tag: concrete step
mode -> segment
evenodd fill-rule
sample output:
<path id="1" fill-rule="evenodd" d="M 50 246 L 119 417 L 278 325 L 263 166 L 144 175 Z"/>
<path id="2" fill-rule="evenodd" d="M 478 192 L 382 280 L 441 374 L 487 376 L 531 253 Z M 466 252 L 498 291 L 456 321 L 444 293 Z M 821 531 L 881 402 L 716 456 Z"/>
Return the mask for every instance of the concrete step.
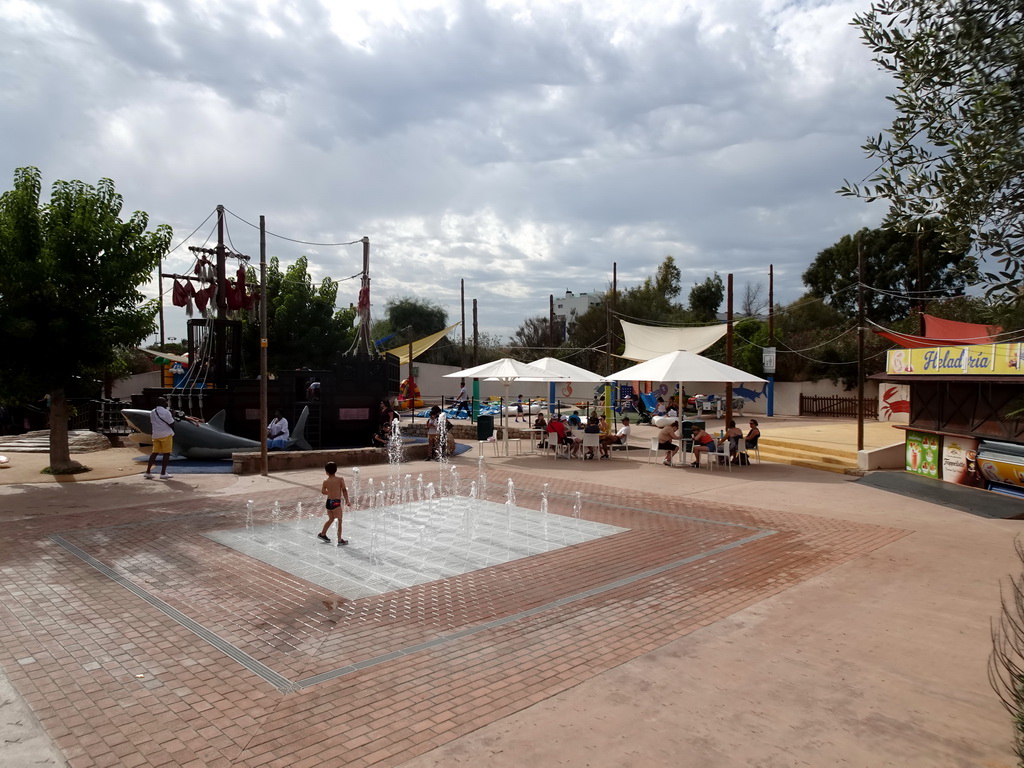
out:
<path id="1" fill-rule="evenodd" d="M 789 440 L 763 437 L 759 443 L 761 458 L 767 462 L 782 463 L 841 474 L 859 474 L 858 456 L 856 450 L 827 446 L 813 445 Z"/>
<path id="2" fill-rule="evenodd" d="M 19 435 L 0 436 L 0 453 L 49 453 L 49 431 L 34 431 Z M 69 445 L 71 453 L 81 453 L 102 450 L 110 447 L 110 442 L 104 435 L 86 430 L 69 431 Z"/>

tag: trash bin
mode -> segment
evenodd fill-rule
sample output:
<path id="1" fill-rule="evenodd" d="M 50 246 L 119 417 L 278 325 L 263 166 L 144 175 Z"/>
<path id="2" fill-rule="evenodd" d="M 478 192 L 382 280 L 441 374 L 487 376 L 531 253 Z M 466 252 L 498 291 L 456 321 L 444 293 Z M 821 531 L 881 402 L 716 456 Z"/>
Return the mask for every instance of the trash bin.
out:
<path id="1" fill-rule="evenodd" d="M 681 422 L 680 427 L 680 434 L 683 440 L 690 440 L 692 437 L 693 429 L 695 428 L 706 429 L 706 422 L 702 420 L 686 420 Z"/>
<path id="2" fill-rule="evenodd" d="M 494 431 L 493 416 L 481 414 L 477 418 L 477 440 L 487 440 L 493 435 Z"/>

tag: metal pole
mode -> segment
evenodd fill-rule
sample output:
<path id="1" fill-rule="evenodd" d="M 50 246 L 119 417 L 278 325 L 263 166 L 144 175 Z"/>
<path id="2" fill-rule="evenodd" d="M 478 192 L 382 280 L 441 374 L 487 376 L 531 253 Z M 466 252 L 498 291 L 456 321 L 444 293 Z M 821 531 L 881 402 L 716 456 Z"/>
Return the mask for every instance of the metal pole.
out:
<path id="1" fill-rule="evenodd" d="M 267 270 L 265 217 L 261 214 L 260 219 L 260 338 L 260 398 L 261 476 L 267 476 L 269 472 L 268 450 L 267 443 L 268 401 L 268 331 L 267 308 Z"/>

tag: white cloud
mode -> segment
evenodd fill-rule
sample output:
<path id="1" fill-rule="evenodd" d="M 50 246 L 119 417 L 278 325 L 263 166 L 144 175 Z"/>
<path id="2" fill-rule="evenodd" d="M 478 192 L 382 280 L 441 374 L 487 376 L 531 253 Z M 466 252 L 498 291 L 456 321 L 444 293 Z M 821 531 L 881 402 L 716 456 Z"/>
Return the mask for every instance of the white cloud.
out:
<path id="1" fill-rule="evenodd" d="M 416 295 L 446 304 L 457 319 L 460 279 L 479 304 L 481 330 L 507 336 L 523 319 L 547 312 L 548 295 L 606 289 L 616 264 L 621 288 L 651 275 L 666 254 L 675 256 L 688 284 L 715 270 L 765 282 L 768 264 L 775 264 L 777 300 L 790 301 L 801 293 L 800 275 L 819 250 L 880 217 L 882 212 L 833 194 L 844 178 L 859 179 L 869 170 L 858 146 L 888 122 L 890 81 L 875 68 L 849 23 L 860 2 L 549 2 L 391 1 L 300 4 L 274 1 L 0 0 L 1 169 L 36 164 L 47 179 L 112 177 L 131 208 L 147 210 L 153 223 L 171 223 L 179 239 L 195 229 L 219 202 L 252 224 L 264 213 L 270 231 L 298 240 L 335 243 L 370 237 L 374 307 L 391 296 Z M 269 250 L 286 262 L 308 253 L 314 274 L 346 278 L 361 268 L 361 247 L 305 246 L 271 237 Z M 254 255 L 259 251 L 255 229 L 229 217 L 235 248 Z M 177 272 L 190 267 L 184 246 L 169 261 Z M 343 283 L 339 302 L 354 301 L 358 285 Z M 206 224 L 193 241 L 210 235 Z"/>

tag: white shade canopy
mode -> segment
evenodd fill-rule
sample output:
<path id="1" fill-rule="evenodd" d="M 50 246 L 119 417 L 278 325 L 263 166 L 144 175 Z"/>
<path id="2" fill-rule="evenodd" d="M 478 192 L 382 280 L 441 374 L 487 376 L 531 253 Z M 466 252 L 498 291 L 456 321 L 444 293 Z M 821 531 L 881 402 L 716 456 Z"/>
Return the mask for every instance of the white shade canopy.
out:
<path id="1" fill-rule="evenodd" d="M 540 381 L 569 380 L 565 376 L 549 373 L 541 368 L 509 358 L 503 358 L 495 361 L 445 375 L 448 378 L 476 378 L 502 381 L 505 391 L 505 401 L 509 400 L 508 390 L 512 381 Z M 508 456 L 508 429 L 505 423 L 506 416 L 504 407 L 501 411 L 503 425 L 504 453 Z"/>
<path id="2" fill-rule="evenodd" d="M 542 380 L 548 381 L 565 379 L 572 382 L 581 383 L 601 383 L 614 381 L 588 370 L 556 358 L 546 357 L 531 362 L 530 365 L 544 369 L 549 375 Z M 552 379 L 552 375 L 559 377 Z"/>
<path id="3" fill-rule="evenodd" d="M 522 379 L 539 381 L 564 380 L 566 377 L 549 373 L 541 368 L 509 358 L 501 359 L 445 375 L 446 378 L 469 378 L 494 379 L 508 383 L 509 382 Z"/>
<path id="4" fill-rule="evenodd" d="M 674 351 L 624 369 L 611 375 L 617 381 L 704 382 L 738 383 L 753 382 L 763 382 L 767 380 L 741 370 L 690 352 Z"/>

